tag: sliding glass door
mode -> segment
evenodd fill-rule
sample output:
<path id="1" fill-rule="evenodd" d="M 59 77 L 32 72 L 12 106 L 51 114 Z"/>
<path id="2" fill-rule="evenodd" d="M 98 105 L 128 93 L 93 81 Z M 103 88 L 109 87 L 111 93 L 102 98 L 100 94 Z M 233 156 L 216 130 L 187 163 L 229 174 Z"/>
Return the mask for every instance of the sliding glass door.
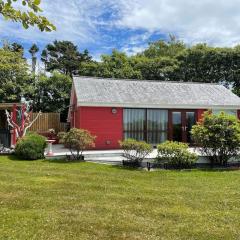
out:
<path id="1" fill-rule="evenodd" d="M 158 144 L 167 140 L 168 120 L 168 111 L 166 110 L 160 110 L 152 109 L 148 109 L 147 112 L 147 142 L 151 143 L 152 144 Z"/>
<path id="2" fill-rule="evenodd" d="M 144 140 L 154 145 L 163 142 L 167 140 L 168 132 L 168 110 L 150 109 L 124 109 L 124 139 L 131 138 L 138 140 Z"/>
<path id="3" fill-rule="evenodd" d="M 146 122 L 145 117 L 146 114 L 144 109 L 124 109 L 124 139 L 131 138 L 138 140 L 144 140 L 145 138 L 145 126 Z"/>

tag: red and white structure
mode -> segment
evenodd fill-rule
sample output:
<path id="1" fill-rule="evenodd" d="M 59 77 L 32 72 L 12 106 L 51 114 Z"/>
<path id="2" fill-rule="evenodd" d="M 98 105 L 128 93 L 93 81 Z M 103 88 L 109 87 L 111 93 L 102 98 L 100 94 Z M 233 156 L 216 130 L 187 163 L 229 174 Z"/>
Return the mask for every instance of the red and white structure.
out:
<path id="1" fill-rule="evenodd" d="M 68 120 L 70 123 L 71 127 L 86 129 L 96 136 L 96 149 L 119 149 L 119 141 L 128 138 L 134 138 L 140 140 L 144 140 L 154 145 L 167 140 L 173 140 L 187 142 L 191 143 L 191 138 L 190 131 L 192 126 L 201 119 L 202 113 L 207 110 L 211 110 L 215 113 L 222 111 L 235 115 L 240 119 L 240 98 L 222 85 L 201 83 L 167 82 L 144 80 L 131 80 L 105 79 L 85 77 L 74 77 L 73 82 Z"/>

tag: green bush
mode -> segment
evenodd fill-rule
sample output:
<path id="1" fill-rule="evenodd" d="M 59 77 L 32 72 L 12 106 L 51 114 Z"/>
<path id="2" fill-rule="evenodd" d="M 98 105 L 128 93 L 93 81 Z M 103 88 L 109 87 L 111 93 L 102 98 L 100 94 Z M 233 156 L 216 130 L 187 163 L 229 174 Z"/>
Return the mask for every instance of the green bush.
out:
<path id="1" fill-rule="evenodd" d="M 165 168 L 173 168 L 178 169 L 191 168 L 196 163 L 197 159 L 197 155 L 188 151 L 188 144 L 179 142 L 171 141 L 167 141 L 163 143 L 158 145 L 157 150 L 158 148 L 158 154 L 156 160 L 157 163 L 164 163 Z"/>
<path id="2" fill-rule="evenodd" d="M 91 134 L 88 130 L 73 128 L 68 132 L 64 133 L 62 132 L 58 134 L 58 136 L 60 139 L 60 143 L 63 143 L 70 151 L 72 155 L 73 159 L 78 160 L 83 160 L 83 154 L 82 156 L 83 151 L 89 148 L 95 147 L 95 143 L 94 143 L 96 136 L 91 135 Z"/>
<path id="3" fill-rule="evenodd" d="M 203 116 L 203 119 L 196 125 L 192 128 L 191 132 L 194 140 L 197 145 L 201 147 L 202 153 L 209 157 L 212 164 L 218 164 L 222 165 L 226 164 L 231 157 L 235 157 L 239 154 L 240 150 L 240 121 L 234 116 L 228 115 L 223 112 L 217 115 L 211 114 L 210 112 L 206 112 Z"/>
<path id="4" fill-rule="evenodd" d="M 149 144 L 144 141 L 139 141 L 132 139 L 127 139 L 123 141 L 120 141 L 119 143 L 124 152 L 123 156 L 130 162 L 136 165 L 140 165 L 140 164 L 147 155 L 151 153 L 152 149 L 151 145 Z"/>
<path id="5" fill-rule="evenodd" d="M 47 145 L 46 140 L 46 138 L 35 133 L 29 133 L 29 134 L 18 140 L 16 146 L 15 150 L 15 154 L 21 159 L 28 160 L 35 160 L 44 158 L 44 151 Z"/>

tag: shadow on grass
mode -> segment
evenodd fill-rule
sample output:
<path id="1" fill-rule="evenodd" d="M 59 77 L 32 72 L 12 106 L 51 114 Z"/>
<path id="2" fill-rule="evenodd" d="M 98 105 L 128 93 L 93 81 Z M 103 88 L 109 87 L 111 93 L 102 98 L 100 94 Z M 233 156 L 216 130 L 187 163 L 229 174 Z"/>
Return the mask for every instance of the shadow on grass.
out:
<path id="1" fill-rule="evenodd" d="M 111 168 L 122 170 L 137 171 L 141 171 L 144 169 L 140 167 L 139 168 L 137 167 L 132 167 L 120 165 L 111 165 L 110 164 Z"/>
<path id="2" fill-rule="evenodd" d="M 236 171 L 240 171 L 240 164 L 233 166 L 225 166 L 227 167 L 221 166 L 212 166 L 214 167 L 208 166 L 204 166 L 200 167 L 200 166 L 190 169 L 174 169 L 156 168 L 151 168 L 151 170 L 156 170 L 156 171 L 160 170 L 165 170 L 175 172 L 192 172 L 196 171 L 209 172 L 225 172 Z M 78 160 L 60 159 L 41 159 L 40 161 L 42 161 L 48 163 L 70 164 L 80 164 L 88 162 L 88 163 L 92 163 L 94 162 L 90 162 L 82 160 Z M 115 169 L 121 170 L 136 171 L 143 171 L 144 167 L 134 167 L 119 165 L 110 165 L 109 163 L 109 167 Z M 10 155 L 3 155 L 1 156 L 6 156 L 9 160 L 23 162 L 29 162 L 38 161 L 40 160 L 31 160 L 21 159 L 17 157 L 17 156 L 13 154 L 8 154 Z M 93 163 L 95 164 L 100 164 L 102 163 Z M 151 172 L 155 172 L 155 171 L 151 171 Z"/>
<path id="3" fill-rule="evenodd" d="M 7 156 L 9 160 L 16 161 L 34 161 L 36 160 L 32 160 L 22 159 L 18 157 L 14 154 L 9 154 L 11 155 L 5 155 Z"/>
<path id="4" fill-rule="evenodd" d="M 80 163 L 84 163 L 87 161 L 81 160 L 69 160 L 65 158 L 63 159 L 45 159 L 43 160 L 44 162 L 53 163 L 67 164 Z"/>
<path id="5" fill-rule="evenodd" d="M 240 169 L 240 167 L 227 167 L 213 168 L 209 167 L 207 168 L 196 168 L 196 170 L 206 172 L 219 172 L 234 171 L 239 171 Z"/>

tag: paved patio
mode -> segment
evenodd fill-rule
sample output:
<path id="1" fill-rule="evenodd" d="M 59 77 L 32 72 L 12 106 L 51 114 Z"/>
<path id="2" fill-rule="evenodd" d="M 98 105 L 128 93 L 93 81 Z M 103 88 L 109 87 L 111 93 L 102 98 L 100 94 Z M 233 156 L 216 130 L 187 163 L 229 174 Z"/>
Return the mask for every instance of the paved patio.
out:
<path id="1" fill-rule="evenodd" d="M 123 156 L 123 150 L 88 150 L 83 152 L 84 157 L 86 161 L 90 161 L 95 162 L 113 164 L 118 164 L 122 162 L 122 160 L 126 160 Z M 47 159 L 60 159 L 64 158 L 68 155 L 71 155 L 71 152 L 61 144 L 55 144 L 57 145 L 53 145 L 53 156 L 46 156 Z M 204 162 L 206 161 L 204 157 L 201 154 L 199 149 L 192 148 L 188 148 L 190 152 L 195 152 L 199 157 L 199 162 Z M 157 154 L 157 149 L 153 149 L 153 151 L 146 157 L 145 161 L 150 161 L 156 158 Z M 47 148 L 45 152 L 45 156 L 47 154 L 48 148 Z"/>

